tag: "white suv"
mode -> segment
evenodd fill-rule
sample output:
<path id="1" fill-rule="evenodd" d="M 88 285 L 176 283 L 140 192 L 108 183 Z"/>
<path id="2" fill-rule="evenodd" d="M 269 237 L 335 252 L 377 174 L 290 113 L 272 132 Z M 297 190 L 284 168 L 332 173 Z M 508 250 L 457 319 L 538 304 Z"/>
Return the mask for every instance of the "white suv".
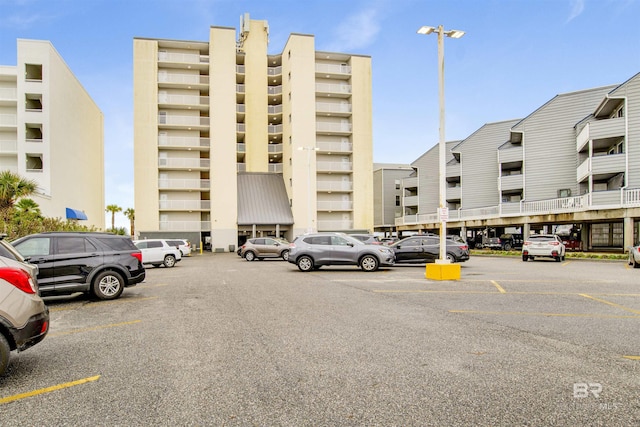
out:
<path id="1" fill-rule="evenodd" d="M 147 239 L 143 240 L 137 240 L 133 242 L 137 248 L 142 252 L 142 264 L 150 264 L 157 268 L 163 265 L 168 268 L 174 267 L 176 263 L 180 261 L 182 257 L 180 250 L 174 246 L 170 245 L 165 239 Z"/>

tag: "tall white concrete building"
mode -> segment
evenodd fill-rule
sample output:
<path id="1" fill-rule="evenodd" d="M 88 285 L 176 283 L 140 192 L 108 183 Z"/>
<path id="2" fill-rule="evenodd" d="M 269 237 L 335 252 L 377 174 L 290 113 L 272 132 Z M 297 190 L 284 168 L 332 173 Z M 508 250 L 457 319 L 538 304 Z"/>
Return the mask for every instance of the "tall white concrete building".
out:
<path id="1" fill-rule="evenodd" d="M 83 224 L 104 229 L 104 161 L 103 114 L 49 41 L 17 39 L 17 65 L 0 66 L 0 170 L 9 170 L 36 182 L 38 186 L 37 193 L 31 196 L 39 205 L 43 216 L 83 220 Z"/>
<path id="2" fill-rule="evenodd" d="M 314 35 L 291 34 L 282 51 L 274 54 L 268 52 L 269 27 L 266 21 L 252 20 L 245 13 L 238 28 L 210 27 L 209 41 L 190 41 L 134 38 L 134 134 L 136 230 L 143 236 L 183 236 L 195 241 L 211 242 L 212 249 L 219 251 L 231 250 L 251 236 L 276 235 L 291 238 L 310 230 L 373 231 L 373 187 L 371 58 L 366 56 L 316 51 Z"/>

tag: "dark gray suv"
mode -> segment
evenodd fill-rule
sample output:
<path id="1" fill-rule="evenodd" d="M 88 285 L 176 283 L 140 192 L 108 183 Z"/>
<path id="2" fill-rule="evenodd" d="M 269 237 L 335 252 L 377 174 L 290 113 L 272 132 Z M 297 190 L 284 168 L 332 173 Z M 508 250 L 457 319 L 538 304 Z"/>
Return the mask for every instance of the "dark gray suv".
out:
<path id="1" fill-rule="evenodd" d="M 125 287 L 132 286 L 144 280 L 146 273 L 142 263 L 142 254 L 129 237 L 97 232 L 50 232 L 31 235 L 15 240 L 12 244 L 25 258 L 29 262 L 38 266 L 38 284 L 42 296 L 67 295 L 78 292 L 90 293 L 98 299 L 108 300 L 118 298 Z"/>
<path id="2" fill-rule="evenodd" d="M 324 265 L 355 265 L 368 272 L 375 271 L 381 266 L 394 266 L 395 258 L 393 250 L 383 245 L 373 245 L 365 244 L 358 240 L 343 233 L 317 233 L 299 236 L 290 244 L 288 262 L 296 264 L 301 271 L 305 272 L 317 269 Z"/>

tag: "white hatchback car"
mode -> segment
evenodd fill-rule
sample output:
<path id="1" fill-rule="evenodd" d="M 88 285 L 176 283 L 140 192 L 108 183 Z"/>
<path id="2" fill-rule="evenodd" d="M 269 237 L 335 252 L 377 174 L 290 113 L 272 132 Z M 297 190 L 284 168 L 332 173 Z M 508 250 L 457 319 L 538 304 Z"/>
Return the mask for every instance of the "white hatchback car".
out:
<path id="1" fill-rule="evenodd" d="M 176 263 L 180 261 L 182 257 L 180 250 L 173 245 L 171 245 L 164 239 L 146 239 L 132 241 L 142 254 L 142 264 L 150 264 L 157 268 L 163 265 L 168 268 L 174 267 Z"/>
<path id="2" fill-rule="evenodd" d="M 173 246 L 175 246 L 180 250 L 181 254 L 183 257 L 188 256 L 190 256 L 192 250 L 191 245 L 189 241 L 185 239 L 166 239 L 167 243 Z"/>
<path id="3" fill-rule="evenodd" d="M 555 261 L 559 262 L 565 259 L 565 246 L 559 236 L 552 234 L 537 234 L 528 236 L 523 243 L 522 252 L 522 261 L 532 260 L 536 257 L 546 257 L 555 259 Z"/>

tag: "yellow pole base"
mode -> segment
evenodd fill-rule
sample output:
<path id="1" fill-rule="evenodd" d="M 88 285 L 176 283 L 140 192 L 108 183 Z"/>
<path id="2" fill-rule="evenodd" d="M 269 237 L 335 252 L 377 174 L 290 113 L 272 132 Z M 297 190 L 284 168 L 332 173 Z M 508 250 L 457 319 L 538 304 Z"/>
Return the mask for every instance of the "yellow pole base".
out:
<path id="1" fill-rule="evenodd" d="M 461 277 L 461 268 L 460 264 L 455 264 L 436 263 L 432 264 L 426 264 L 426 271 L 425 275 L 426 279 L 437 280 L 459 280 Z"/>

